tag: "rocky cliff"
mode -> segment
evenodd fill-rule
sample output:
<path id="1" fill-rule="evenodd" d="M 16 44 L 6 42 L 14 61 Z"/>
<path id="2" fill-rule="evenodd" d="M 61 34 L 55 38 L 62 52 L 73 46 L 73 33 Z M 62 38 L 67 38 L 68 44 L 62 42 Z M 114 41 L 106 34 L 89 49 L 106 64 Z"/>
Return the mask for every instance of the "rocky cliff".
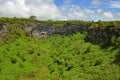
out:
<path id="1" fill-rule="evenodd" d="M 117 29 L 113 28 L 115 27 L 111 25 L 108 25 L 108 27 L 107 25 L 105 29 L 102 29 L 102 26 L 98 28 L 88 29 L 88 35 L 86 37 L 86 41 L 89 41 L 93 43 L 100 43 L 106 41 L 104 40 L 109 40 L 107 41 L 111 40 L 112 36 L 113 37 L 117 39 L 119 36 L 120 38 L 120 29 L 119 28 Z"/>
<path id="2" fill-rule="evenodd" d="M 87 31 L 89 29 L 87 27 L 89 26 L 83 25 L 67 25 L 63 27 L 58 28 L 54 26 L 50 25 L 37 25 L 36 27 L 32 28 L 30 32 L 31 32 L 31 34 L 34 38 L 38 38 L 38 39 L 42 38 L 56 34 L 66 35 L 73 34 L 79 32 Z"/>
<path id="3" fill-rule="evenodd" d="M 31 32 L 32 37 L 33 37 L 38 39 L 43 38 L 56 34 L 66 35 L 73 34 L 79 32 L 81 33 L 85 31 L 86 32 L 88 33 L 85 39 L 87 41 L 94 43 L 101 43 L 105 41 L 106 40 L 111 40 L 112 36 L 113 37 L 117 38 L 120 37 L 120 30 L 119 28 L 115 29 L 113 25 L 110 25 L 106 26 L 103 30 L 102 26 L 97 28 L 89 28 L 89 26 L 87 25 L 83 25 L 79 24 L 81 25 L 67 25 L 63 27 L 59 28 L 53 27 L 55 26 L 45 25 L 38 25 L 32 28 L 30 32 Z"/>
<path id="4" fill-rule="evenodd" d="M 30 25 L 23 28 L 24 27 L 21 27 L 24 32 L 26 33 L 26 32 L 30 34 L 33 38 L 42 39 L 40 38 L 45 38 L 52 35 L 57 34 L 66 35 L 73 34 L 79 32 L 81 33 L 85 31 L 86 32 L 88 33 L 85 39 L 87 41 L 94 43 L 100 43 L 105 41 L 106 40 L 111 40 L 112 36 L 113 37 L 117 38 L 120 37 L 120 26 L 117 27 L 119 28 L 115 28 L 115 26 L 113 25 L 107 25 L 103 30 L 102 26 L 95 28 L 90 28 L 90 25 L 82 24 L 67 24 L 61 27 L 57 27 L 53 25 L 47 24 L 37 24 L 33 26 L 30 26 Z M 9 33 L 9 29 L 8 31 L 6 27 L 5 29 L 5 26 L 1 24 L 0 27 L 0 33 L 1 37 L 5 37 L 6 34 Z M 18 29 L 20 29 L 19 27 Z"/>
<path id="5" fill-rule="evenodd" d="M 0 24 L 0 39 L 4 38 L 6 35 L 8 31 L 6 30 L 8 30 L 4 25 Z"/>

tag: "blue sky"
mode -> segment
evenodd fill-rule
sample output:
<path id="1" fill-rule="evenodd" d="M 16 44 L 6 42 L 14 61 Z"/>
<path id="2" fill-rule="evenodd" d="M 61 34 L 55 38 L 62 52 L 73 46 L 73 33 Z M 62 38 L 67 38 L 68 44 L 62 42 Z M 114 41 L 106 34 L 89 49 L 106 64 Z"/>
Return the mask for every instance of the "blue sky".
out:
<path id="1" fill-rule="evenodd" d="M 93 14 L 89 14 L 94 18 L 93 20 L 119 20 L 120 18 L 120 0 L 54 0 L 55 5 L 60 8 L 63 6 L 69 6 L 71 9 L 73 5 L 80 8 L 80 11 L 84 12 L 85 9 L 92 11 L 93 11 L 94 14 Z M 89 17 L 86 19 L 84 20 L 90 20 L 88 18 L 89 18 L 92 19 L 88 16 Z M 94 16 L 94 15 L 97 17 L 95 19 Z M 112 18 L 109 18 L 109 14 L 110 16 Z M 106 14 L 106 18 L 105 16 Z"/>
<path id="2" fill-rule="evenodd" d="M 0 0 L 0 17 L 28 17 L 32 15 L 38 16 L 37 17 L 38 19 L 43 20 L 50 20 L 48 19 L 55 20 L 95 20 L 93 21 L 102 20 L 120 20 L 120 0 Z"/>
<path id="3" fill-rule="evenodd" d="M 57 6 L 70 5 L 76 5 L 80 6 L 84 8 L 84 7 L 88 7 L 86 8 L 90 7 L 91 2 L 90 4 L 91 0 L 56 0 L 54 2 Z M 70 1 L 70 3 L 68 4 L 65 3 L 68 1 L 69 2 Z"/>
<path id="4" fill-rule="evenodd" d="M 108 11 L 110 11 L 114 13 L 115 12 L 119 12 L 120 13 L 120 6 L 119 6 L 119 9 L 118 7 L 116 8 L 112 8 L 110 7 L 112 3 L 112 1 L 117 3 L 118 1 L 119 4 L 120 5 L 120 4 L 120 0 L 54 0 L 55 5 L 59 7 L 63 6 L 64 5 L 70 5 L 68 6 L 72 5 L 76 5 L 82 8 L 85 8 L 93 10 L 102 9 Z M 94 5 L 92 3 L 93 1 L 97 1 L 101 4 L 100 5 L 96 5 L 98 4 Z M 66 1 L 70 1 L 70 4 L 65 4 Z"/>

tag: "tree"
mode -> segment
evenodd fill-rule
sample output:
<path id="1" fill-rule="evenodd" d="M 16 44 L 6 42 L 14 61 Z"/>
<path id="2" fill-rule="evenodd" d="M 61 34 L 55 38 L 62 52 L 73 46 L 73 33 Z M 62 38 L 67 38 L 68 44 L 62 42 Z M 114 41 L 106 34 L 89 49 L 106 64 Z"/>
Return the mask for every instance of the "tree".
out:
<path id="1" fill-rule="evenodd" d="M 35 15 L 31 15 L 29 18 L 33 20 L 35 20 L 37 17 Z"/>

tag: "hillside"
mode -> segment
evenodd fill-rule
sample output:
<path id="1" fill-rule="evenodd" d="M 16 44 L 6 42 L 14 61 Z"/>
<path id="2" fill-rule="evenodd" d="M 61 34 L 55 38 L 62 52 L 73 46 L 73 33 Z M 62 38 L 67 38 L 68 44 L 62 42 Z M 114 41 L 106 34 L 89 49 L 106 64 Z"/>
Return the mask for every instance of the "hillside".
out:
<path id="1" fill-rule="evenodd" d="M 120 80 L 120 21 L 101 21 L 97 22 L 89 21 L 54 21 L 50 20 L 46 21 L 41 21 L 32 19 L 20 18 L 0 18 L 0 80 Z"/>

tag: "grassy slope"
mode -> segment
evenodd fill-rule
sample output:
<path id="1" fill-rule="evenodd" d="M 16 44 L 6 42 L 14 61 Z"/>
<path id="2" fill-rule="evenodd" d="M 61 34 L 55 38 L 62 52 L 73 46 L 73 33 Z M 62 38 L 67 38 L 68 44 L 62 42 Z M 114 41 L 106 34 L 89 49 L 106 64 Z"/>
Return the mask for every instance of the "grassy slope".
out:
<path id="1" fill-rule="evenodd" d="M 70 21 L 66 22 L 62 21 L 40 21 L 27 19 L 11 18 L 0 18 L 0 24 L 4 24 L 5 26 L 9 28 L 10 34 L 9 34 L 4 38 L 0 41 L 0 80 L 120 80 L 120 49 L 120 39 L 119 37 L 118 41 L 113 39 L 112 43 L 118 46 L 115 49 L 114 46 L 109 46 L 109 47 L 105 49 L 101 49 L 100 45 L 96 45 L 89 43 L 85 42 L 84 39 L 86 35 L 86 33 L 82 34 L 78 33 L 73 35 L 65 36 L 58 35 L 52 36 L 48 38 L 40 40 L 36 40 L 32 38 L 26 33 L 23 32 L 21 28 L 22 28 L 28 25 L 34 26 L 36 24 L 51 24 L 55 26 L 56 27 L 61 27 L 67 24 L 85 24 L 89 25 L 92 23 L 90 22 Z M 112 24 L 119 28 L 119 25 L 120 21 L 115 21 L 117 22 L 112 21 L 114 22 L 100 22 L 99 24 L 103 26 L 107 25 Z M 94 28 L 94 25 L 91 27 Z"/>
<path id="2" fill-rule="evenodd" d="M 28 37 L 21 38 L 23 37 L 17 38 L 14 43 L 5 44 L 1 46 L 0 47 L 0 80 L 120 80 L 120 66 L 114 62 L 119 59 L 117 58 L 116 60 L 116 55 L 119 55 L 120 51 L 119 48 L 118 48 L 114 50 L 108 50 L 112 47 L 110 47 L 107 49 L 101 49 L 99 45 L 92 45 L 94 44 L 84 42 L 84 39 L 86 35 L 86 33 L 82 34 L 78 33 L 77 34 L 66 36 L 55 35 L 45 39 L 40 40 L 36 40 Z"/>

